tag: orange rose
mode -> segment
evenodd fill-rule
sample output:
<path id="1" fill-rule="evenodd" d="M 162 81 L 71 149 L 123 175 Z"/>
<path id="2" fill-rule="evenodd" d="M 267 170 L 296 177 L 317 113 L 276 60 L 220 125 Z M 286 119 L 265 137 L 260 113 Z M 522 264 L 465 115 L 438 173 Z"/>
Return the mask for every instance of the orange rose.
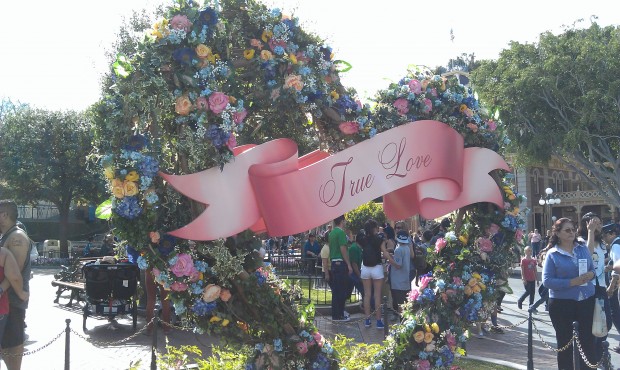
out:
<path id="1" fill-rule="evenodd" d="M 414 333 L 414 340 L 418 343 L 422 343 L 424 341 L 425 333 L 422 331 L 418 331 Z"/>
<path id="2" fill-rule="evenodd" d="M 301 91 L 304 85 L 304 84 L 300 75 L 287 75 L 285 78 L 284 87 L 294 89 L 298 91 Z"/>
<path id="3" fill-rule="evenodd" d="M 480 293 L 481 289 L 479 285 L 477 285 L 472 288 L 472 289 L 474 293 Z"/>
<path id="4" fill-rule="evenodd" d="M 435 336 L 431 333 L 426 333 L 424 336 L 424 342 L 427 343 L 427 344 L 432 342 L 434 337 Z"/>
<path id="5" fill-rule="evenodd" d="M 220 295 L 220 299 L 224 302 L 226 302 L 231 298 L 231 294 L 229 289 L 221 289 Z"/>
<path id="6" fill-rule="evenodd" d="M 189 114 L 192 108 L 192 104 L 191 101 L 187 95 L 182 95 L 176 99 L 175 110 L 176 113 L 180 115 L 185 116 Z"/>
<path id="7" fill-rule="evenodd" d="M 213 284 L 209 284 L 208 286 L 203 289 L 202 300 L 208 303 L 213 301 L 220 297 L 221 288 L 217 285 Z"/>
<path id="8" fill-rule="evenodd" d="M 466 296 L 470 296 L 472 294 L 472 290 L 471 287 L 467 286 L 466 285 L 464 289 L 464 293 Z"/>
<path id="9" fill-rule="evenodd" d="M 195 49 L 196 53 L 197 54 L 199 58 L 203 59 L 208 57 L 212 52 L 212 50 L 207 46 L 203 44 L 199 44 Z"/>
<path id="10" fill-rule="evenodd" d="M 138 192 L 138 187 L 136 183 L 132 181 L 125 181 L 123 185 L 125 196 L 133 196 L 137 194 Z"/>

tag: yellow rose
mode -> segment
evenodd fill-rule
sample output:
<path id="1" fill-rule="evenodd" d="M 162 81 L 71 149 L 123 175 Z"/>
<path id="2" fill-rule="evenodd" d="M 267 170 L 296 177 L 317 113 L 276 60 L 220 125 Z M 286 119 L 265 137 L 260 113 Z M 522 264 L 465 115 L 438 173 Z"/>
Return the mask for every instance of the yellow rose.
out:
<path id="1" fill-rule="evenodd" d="M 152 35 L 158 39 L 158 40 L 168 36 L 169 34 L 168 24 L 168 20 L 167 19 L 163 19 L 163 20 L 157 22 L 153 25 L 153 29 L 151 31 L 151 35 Z"/>
<path id="2" fill-rule="evenodd" d="M 261 38 L 263 41 L 264 42 L 268 42 L 271 37 L 273 36 L 273 32 L 268 30 L 264 30 L 261 36 Z"/>
<path id="3" fill-rule="evenodd" d="M 222 319 L 217 316 L 213 316 L 209 321 L 211 323 L 213 323 L 221 321 Z"/>
<path id="4" fill-rule="evenodd" d="M 224 319 L 221 324 L 221 325 L 225 327 L 226 326 L 228 325 L 230 321 L 228 319 Z"/>
<path id="5" fill-rule="evenodd" d="M 429 325 L 428 324 L 424 324 L 424 328 L 427 333 L 430 333 L 431 331 L 431 329 Z"/>
<path id="6" fill-rule="evenodd" d="M 510 194 L 508 197 L 509 200 L 515 200 L 516 198 L 516 196 L 514 194 Z"/>
<path id="7" fill-rule="evenodd" d="M 463 112 L 468 108 L 467 105 L 463 104 L 462 103 L 459 107 L 459 111 L 462 113 Z"/>
<path id="8" fill-rule="evenodd" d="M 470 286 L 465 286 L 464 289 L 464 293 L 466 296 L 470 296 L 472 294 L 472 290 Z"/>
<path id="9" fill-rule="evenodd" d="M 104 170 L 104 174 L 106 178 L 110 180 L 114 178 L 115 172 L 113 167 L 106 167 Z"/>
<path id="10" fill-rule="evenodd" d="M 255 57 L 255 50 L 253 49 L 246 49 L 243 54 L 245 59 L 250 60 Z"/>
<path id="11" fill-rule="evenodd" d="M 287 75 L 285 78 L 284 87 L 297 90 L 297 91 L 301 91 L 304 85 L 303 81 L 300 75 Z"/>
<path id="12" fill-rule="evenodd" d="M 478 282 L 478 285 L 483 291 L 486 290 L 486 285 L 480 282 L 479 284 Z"/>
<path id="13" fill-rule="evenodd" d="M 136 183 L 132 181 L 125 181 L 123 185 L 125 196 L 133 196 L 137 194 L 138 192 L 138 187 Z"/>
<path id="14" fill-rule="evenodd" d="M 207 57 L 212 53 L 211 49 L 207 46 L 203 44 L 199 44 L 195 49 L 196 53 L 197 54 L 199 58 L 203 59 Z"/>
<path id="15" fill-rule="evenodd" d="M 117 178 L 114 178 L 111 182 L 111 186 L 114 187 L 122 187 L 123 185 L 123 181 Z"/>
<path id="16" fill-rule="evenodd" d="M 481 275 L 479 273 L 475 272 L 472 275 L 472 277 L 479 280 L 481 279 Z"/>
<path id="17" fill-rule="evenodd" d="M 480 293 L 481 289 L 479 285 L 475 285 L 472 289 L 474 293 Z"/>
<path id="18" fill-rule="evenodd" d="M 418 331 L 414 333 L 414 340 L 418 343 L 422 343 L 424 339 L 425 333 L 422 331 Z"/>
<path id="19" fill-rule="evenodd" d="M 187 95 L 182 95 L 176 99 L 175 110 L 176 113 L 183 116 L 187 116 L 190 112 L 192 108 L 192 104 L 191 101 Z"/>
<path id="20" fill-rule="evenodd" d="M 122 186 L 113 186 L 112 188 L 112 192 L 115 197 L 119 199 L 125 198 L 124 197 L 125 195 L 124 190 Z"/>
<path id="21" fill-rule="evenodd" d="M 335 100 L 339 99 L 339 95 L 336 91 L 332 91 L 330 94 L 330 96 L 331 96 L 333 100 Z"/>
<path id="22" fill-rule="evenodd" d="M 473 278 L 471 278 L 468 283 L 468 286 L 472 287 L 476 285 L 477 283 L 477 279 Z"/>
<path id="23" fill-rule="evenodd" d="M 468 240 L 467 236 L 463 235 L 461 235 L 460 237 L 459 235 L 459 239 L 463 244 L 467 244 Z"/>
<path id="24" fill-rule="evenodd" d="M 513 211 L 513 212 L 516 216 L 520 211 L 520 210 L 517 206 Z"/>
<path id="25" fill-rule="evenodd" d="M 431 343 L 434 337 L 435 336 L 431 333 L 427 332 L 424 336 L 424 342 L 428 344 L 429 343 Z"/>
<path id="26" fill-rule="evenodd" d="M 139 174 L 136 172 L 138 171 L 131 171 L 125 176 L 125 180 L 128 181 L 137 181 L 139 178 Z"/>
<path id="27" fill-rule="evenodd" d="M 271 52 L 267 50 L 263 50 L 260 55 L 261 59 L 265 61 L 267 61 L 273 58 L 273 56 Z"/>
<path id="28" fill-rule="evenodd" d="M 437 323 L 433 323 L 432 325 L 431 323 L 431 328 L 434 333 L 439 333 L 439 327 Z"/>
<path id="29" fill-rule="evenodd" d="M 289 59 L 293 64 L 297 64 L 298 62 L 298 61 L 295 55 L 291 54 L 289 55 Z"/>

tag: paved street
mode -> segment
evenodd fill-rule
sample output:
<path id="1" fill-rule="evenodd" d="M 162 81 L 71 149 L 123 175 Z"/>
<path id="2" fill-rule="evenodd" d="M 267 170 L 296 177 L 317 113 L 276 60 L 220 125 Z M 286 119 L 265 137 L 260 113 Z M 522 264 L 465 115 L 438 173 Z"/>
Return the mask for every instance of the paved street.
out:
<path id="1" fill-rule="evenodd" d="M 71 369 L 128 369 L 131 362 L 142 361 L 141 368 L 149 369 L 151 352 L 150 353 L 151 337 L 140 334 L 123 343 L 112 343 L 133 335 L 130 318 L 122 318 L 114 329 L 105 320 L 91 317 L 87 319 L 88 334 L 82 332 L 82 312 L 79 304 L 71 308 L 63 306 L 69 298 L 61 298 L 60 305 L 53 303 L 55 289 L 51 285 L 54 269 L 35 269 L 35 277 L 31 282 L 32 297 L 27 317 L 29 339 L 26 346 L 27 350 L 32 351 L 42 347 L 64 331 L 66 319 L 71 319 L 71 328 L 84 338 L 71 334 Z M 527 361 L 527 322 L 523 322 L 527 314 L 525 310 L 517 310 L 516 301 L 523 290 L 520 279 L 512 278 L 510 283 L 514 291 L 513 295 L 507 295 L 503 304 L 504 310 L 499 317 L 499 324 L 507 326 L 522 323 L 514 328 L 506 329 L 506 334 L 489 334 L 481 339 L 474 337 L 468 341 L 468 356 L 496 361 L 517 368 L 525 368 Z M 317 325 L 323 334 L 329 337 L 339 332 L 360 341 L 380 343 L 383 338 L 382 332 L 373 327 L 366 329 L 360 320 L 345 324 L 332 324 L 328 318 L 319 316 L 317 320 Z M 24 357 L 23 369 L 64 369 L 64 344 L 65 338 L 64 333 L 57 340 L 47 347 L 33 354 Z M 190 344 L 198 346 L 206 356 L 210 353 L 210 345 L 218 341 L 205 335 L 197 336 L 189 332 L 174 331 L 168 337 L 169 344 L 175 346 Z M 534 334 L 534 363 L 536 369 L 555 369 L 555 353 L 543 346 L 540 335 Z M 555 347 L 554 333 L 547 313 L 542 310 L 536 317 L 536 324 L 544 341 Z M 612 347 L 619 343 L 620 337 L 613 328 L 610 343 Z M 616 367 L 620 366 L 620 355 L 612 352 L 612 362 Z M 159 350 L 164 351 L 163 331 L 159 330 Z M 144 326 L 144 316 L 139 316 L 138 329 Z M 354 319 L 362 319 L 362 314 L 353 314 Z"/>

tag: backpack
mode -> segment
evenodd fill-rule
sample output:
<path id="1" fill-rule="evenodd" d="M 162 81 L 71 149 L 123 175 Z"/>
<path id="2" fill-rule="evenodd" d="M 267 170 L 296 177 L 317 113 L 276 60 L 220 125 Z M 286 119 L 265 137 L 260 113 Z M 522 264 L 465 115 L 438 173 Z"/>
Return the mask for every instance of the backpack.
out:
<path id="1" fill-rule="evenodd" d="M 427 267 L 427 263 L 426 258 L 427 251 L 426 249 L 428 245 L 425 243 L 419 243 L 421 244 L 416 244 L 414 248 L 415 255 L 414 256 L 413 264 L 415 268 L 418 272 L 424 271 Z"/>
<path id="2" fill-rule="evenodd" d="M 382 240 L 375 236 L 367 237 L 362 244 L 362 259 L 363 265 L 369 267 L 373 267 L 381 264 L 381 252 L 380 247 Z"/>

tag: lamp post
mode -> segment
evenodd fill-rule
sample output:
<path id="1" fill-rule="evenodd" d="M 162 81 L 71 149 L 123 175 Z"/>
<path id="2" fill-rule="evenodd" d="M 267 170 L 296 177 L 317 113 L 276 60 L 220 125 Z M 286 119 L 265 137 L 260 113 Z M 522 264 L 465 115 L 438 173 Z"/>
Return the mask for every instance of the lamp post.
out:
<path id="1" fill-rule="evenodd" d="M 552 208 L 554 204 L 561 204 L 561 199 L 553 195 L 553 188 L 545 188 L 545 195 L 540 197 L 542 198 L 539 201 L 539 205 L 543 206 L 543 226 L 546 226 L 544 230 L 549 230 L 549 226 L 545 224 L 547 223 L 549 218 L 551 218 L 553 223 Z M 545 217 L 546 212 L 549 214 Z"/>

